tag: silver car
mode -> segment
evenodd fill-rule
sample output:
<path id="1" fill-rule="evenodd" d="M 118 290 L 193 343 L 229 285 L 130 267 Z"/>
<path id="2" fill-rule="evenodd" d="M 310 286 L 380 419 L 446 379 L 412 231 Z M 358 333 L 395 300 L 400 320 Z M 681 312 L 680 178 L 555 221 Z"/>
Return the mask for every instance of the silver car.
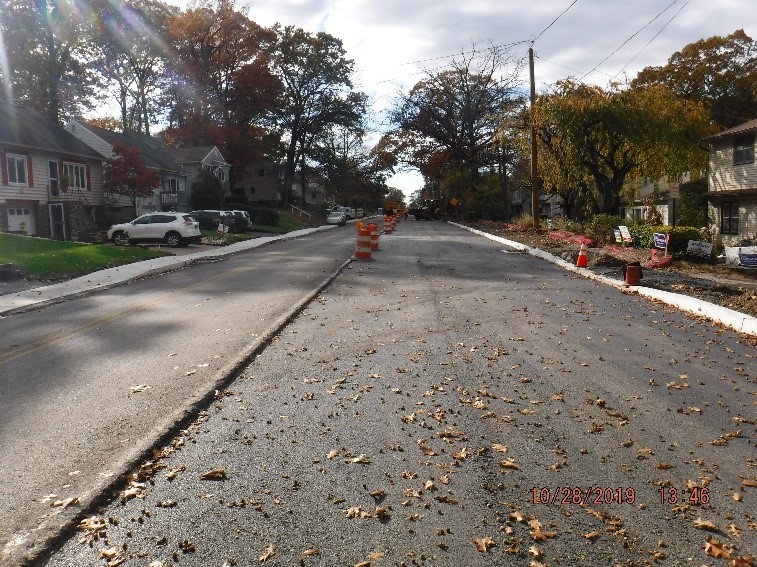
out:
<path id="1" fill-rule="evenodd" d="M 326 220 L 326 224 L 337 224 L 341 226 L 345 226 L 347 218 L 345 211 L 335 211 L 333 210 L 328 213 Z"/>
<path id="2" fill-rule="evenodd" d="M 199 243 L 201 239 L 199 224 L 192 216 L 186 213 L 166 212 L 156 212 L 143 215 L 130 222 L 111 226 L 107 233 L 108 239 L 117 245 L 140 242 L 163 242 L 169 246 L 174 247 L 184 246 L 193 242 Z"/>

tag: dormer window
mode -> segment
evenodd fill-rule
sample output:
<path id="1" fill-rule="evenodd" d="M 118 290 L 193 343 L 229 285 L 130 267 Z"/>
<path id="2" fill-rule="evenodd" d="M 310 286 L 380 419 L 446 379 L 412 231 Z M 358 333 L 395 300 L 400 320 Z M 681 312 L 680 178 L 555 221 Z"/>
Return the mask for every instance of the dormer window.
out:
<path id="1" fill-rule="evenodd" d="M 739 136 L 734 137 L 734 144 L 733 165 L 741 165 L 754 163 L 754 134 Z"/>

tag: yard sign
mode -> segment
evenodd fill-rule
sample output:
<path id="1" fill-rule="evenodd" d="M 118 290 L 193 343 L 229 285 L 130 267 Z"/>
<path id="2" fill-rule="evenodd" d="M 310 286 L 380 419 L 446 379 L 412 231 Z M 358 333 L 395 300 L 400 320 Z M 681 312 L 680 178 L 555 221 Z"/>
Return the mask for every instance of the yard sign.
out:
<path id="1" fill-rule="evenodd" d="M 665 256 L 667 256 L 668 245 L 670 236 L 669 234 L 659 233 L 653 233 L 654 244 L 655 248 L 664 249 Z"/>
<path id="2" fill-rule="evenodd" d="M 633 239 L 632 238 L 630 234 L 629 230 L 627 226 L 618 226 L 619 230 L 621 234 L 623 242 L 626 243 L 631 243 Z"/>
<path id="3" fill-rule="evenodd" d="M 706 258 L 710 258 L 713 248 L 713 244 L 699 241 L 689 240 L 687 247 L 687 254 Z"/>

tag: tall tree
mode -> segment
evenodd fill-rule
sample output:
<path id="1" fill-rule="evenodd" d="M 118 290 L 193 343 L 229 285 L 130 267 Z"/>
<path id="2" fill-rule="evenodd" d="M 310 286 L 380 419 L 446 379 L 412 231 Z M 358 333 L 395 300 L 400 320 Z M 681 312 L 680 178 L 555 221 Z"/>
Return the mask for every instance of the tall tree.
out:
<path id="1" fill-rule="evenodd" d="M 710 111 L 713 121 L 723 127 L 728 128 L 757 117 L 757 43 L 741 29 L 725 37 L 715 36 L 689 44 L 671 56 L 666 65 L 658 67 L 648 67 L 642 70 L 632 82 L 632 87 L 656 84 L 666 85 L 671 91 L 688 100 L 704 103 Z"/>
<path id="2" fill-rule="evenodd" d="M 120 144 L 114 144 L 113 149 L 114 156 L 106 162 L 103 172 L 103 188 L 107 193 L 128 197 L 132 205 L 134 216 L 136 216 L 136 206 L 138 198 L 147 198 L 152 196 L 155 188 L 159 186 L 161 178 L 158 172 L 148 169 L 138 148 L 130 148 Z"/>
<path id="3" fill-rule="evenodd" d="M 20 101 L 44 113 L 57 123 L 61 121 L 63 110 L 77 114 L 83 108 L 91 106 L 89 87 L 93 79 L 91 71 L 85 63 L 89 56 L 91 48 L 91 7 L 87 1 L 67 0 L 4 0 L 0 5 L 0 34 L 3 38 L 7 63 L 0 68 L 4 85 L 0 95 L 6 99 Z"/>
<path id="4" fill-rule="evenodd" d="M 218 146 L 232 165 L 232 175 L 237 174 L 262 155 L 263 134 L 260 123 L 272 107 L 280 86 L 269 67 L 269 49 L 275 38 L 275 34 L 250 20 L 244 12 L 235 10 L 233 0 L 219 0 L 216 7 L 207 1 L 168 20 L 168 32 L 178 57 L 172 79 L 170 120 L 172 125 L 170 135 L 176 142 L 185 144 L 212 143 Z"/>
<path id="5" fill-rule="evenodd" d="M 618 91 L 605 91 L 598 87 L 584 85 L 570 80 L 558 83 L 554 92 L 540 96 L 533 110 L 539 138 L 554 164 L 542 169 L 546 188 L 556 188 L 566 184 L 575 189 L 588 191 L 587 200 L 592 206 L 592 212 L 618 214 L 622 190 L 627 180 L 635 178 L 678 179 L 684 174 L 701 175 L 706 168 L 707 152 L 699 146 L 699 141 L 711 132 L 708 116 L 702 104 L 682 100 L 662 85 Z"/>
<path id="6" fill-rule="evenodd" d="M 95 62 L 95 66 L 118 101 L 123 129 L 150 134 L 150 125 L 156 118 L 159 93 L 165 82 L 166 63 L 173 58 L 165 30 L 167 18 L 176 10 L 157 0 L 126 0 L 116 4 L 106 0 L 91 0 L 99 3 L 97 41 L 99 55 Z"/>
<path id="7" fill-rule="evenodd" d="M 273 71 L 284 86 L 271 115 L 272 124 L 280 133 L 285 142 L 284 201 L 289 204 L 297 165 L 311 157 L 310 151 L 315 141 L 323 137 L 328 130 L 334 126 L 350 127 L 361 122 L 366 110 L 366 98 L 364 94 L 353 90 L 351 78 L 354 65 L 353 61 L 345 58 L 346 53 L 340 40 L 323 32 L 314 35 L 292 26 L 282 28 L 276 25 L 277 41 L 271 60 Z"/>
<path id="8" fill-rule="evenodd" d="M 479 50 L 474 46 L 470 53 L 454 58 L 449 68 L 439 72 L 428 72 L 426 78 L 415 85 L 408 93 L 401 96 L 390 116 L 396 130 L 408 133 L 416 140 L 416 144 L 404 147 L 414 153 L 413 161 L 423 160 L 427 166 L 446 164 L 446 169 L 437 172 L 442 176 L 457 179 L 456 186 L 474 188 L 480 183 L 483 173 L 491 166 L 500 166 L 504 154 L 497 151 L 499 140 L 497 133 L 504 116 L 516 110 L 521 97 L 518 88 L 518 65 L 514 65 L 505 75 L 502 70 L 512 63 L 505 51 L 497 47 Z"/>

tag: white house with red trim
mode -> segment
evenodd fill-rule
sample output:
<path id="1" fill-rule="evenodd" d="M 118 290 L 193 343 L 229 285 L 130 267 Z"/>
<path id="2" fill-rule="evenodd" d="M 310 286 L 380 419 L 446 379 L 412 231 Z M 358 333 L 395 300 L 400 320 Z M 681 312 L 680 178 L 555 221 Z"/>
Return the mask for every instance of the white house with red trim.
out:
<path id="1" fill-rule="evenodd" d="M 96 152 L 56 123 L 37 111 L 6 102 L 0 102 L 0 231 L 67 240 L 85 238 L 85 234 L 95 230 L 95 215 L 104 205 L 102 186 L 102 157 Z"/>

